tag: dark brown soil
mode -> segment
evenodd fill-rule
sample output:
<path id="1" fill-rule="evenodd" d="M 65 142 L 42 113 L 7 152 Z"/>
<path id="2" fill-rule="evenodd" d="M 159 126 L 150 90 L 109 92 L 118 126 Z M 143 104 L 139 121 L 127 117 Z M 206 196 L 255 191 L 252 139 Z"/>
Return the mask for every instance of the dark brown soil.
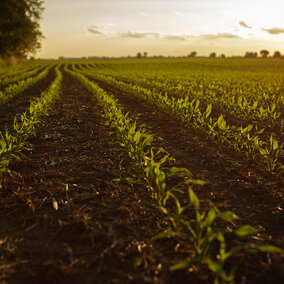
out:
<path id="1" fill-rule="evenodd" d="M 153 106 L 150 105 L 132 95 L 117 89 L 104 82 L 96 81 L 101 87 L 116 97 L 125 110 L 125 112 L 129 112 L 131 116 L 136 117 L 138 122 L 142 124 L 156 136 L 164 139 L 156 141 L 156 146 L 161 146 L 170 153 L 177 161 L 177 165 L 191 170 L 195 177 L 209 182 L 199 190 L 198 196 L 204 199 L 211 199 L 223 211 L 228 210 L 232 211 L 242 218 L 240 224 L 249 224 L 262 229 L 262 231 L 256 239 L 269 243 L 284 247 L 284 240 L 283 235 L 284 229 L 283 200 L 284 178 L 267 173 L 265 166 L 262 162 L 252 164 L 245 161 L 243 157 L 231 151 L 219 144 L 207 140 L 207 136 L 195 129 L 182 127 L 178 120 L 163 113 Z M 276 262 L 282 263 L 280 271 L 284 269 L 284 263 L 283 258 L 281 260 L 277 259 Z M 283 280 L 284 275 L 275 273 L 277 279 Z M 247 263 L 251 260 L 246 259 Z"/>
<path id="2" fill-rule="evenodd" d="M 172 241 L 166 246 L 157 244 L 157 250 L 150 239 L 161 231 L 162 216 L 154 207 L 144 206 L 141 201 L 149 200 L 150 196 L 141 185 L 131 186 L 111 181 L 115 178 L 127 175 L 117 151 L 110 144 L 112 139 L 109 135 L 96 103 L 92 101 L 92 96 L 74 79 L 64 73 L 62 100 L 58 104 L 54 113 L 48 118 L 48 122 L 39 129 L 36 137 L 31 140 L 34 145 L 33 151 L 27 154 L 23 160 L 14 162 L 13 169 L 21 174 L 22 178 L 7 178 L 3 185 L 0 202 L 1 253 L 0 260 L 0 279 L 9 283 L 127 283 L 163 282 L 170 277 L 167 267 L 178 261 L 176 256 L 169 258 L 174 250 Z M 58 202 L 59 210 L 55 210 L 52 203 L 53 198 Z"/>
<path id="3" fill-rule="evenodd" d="M 110 143 L 113 138 L 108 133 L 109 129 L 104 124 L 99 108 L 88 92 L 75 79 L 64 73 L 62 88 L 62 100 L 58 102 L 53 113 L 49 117 L 45 124 L 38 128 L 37 136 L 31 139 L 33 150 L 22 159 L 13 163 L 13 169 L 23 177 L 6 178 L 2 185 L 0 196 L 0 281 L 11 283 L 209 283 L 212 281 L 205 267 L 198 273 L 182 271 L 175 273 L 169 272 L 169 266 L 184 258 L 175 241 L 169 239 L 151 242 L 151 238 L 167 227 L 160 212 L 154 207 L 142 205 L 151 201 L 150 194 L 143 186 L 113 182 L 114 178 L 129 176 L 129 166 L 127 160 L 122 162 L 115 145 Z M 156 140 L 156 146 L 162 146 L 176 158 L 178 166 L 185 166 L 193 172 L 196 177 L 210 182 L 198 190 L 198 196 L 211 199 L 223 210 L 232 210 L 242 218 L 239 223 L 263 227 L 264 231 L 255 237 L 260 244 L 268 243 L 283 246 L 283 178 L 268 175 L 260 164 L 248 165 L 243 158 L 231 152 L 222 146 L 207 140 L 205 136 L 196 130 L 182 127 L 178 121 L 162 113 L 141 101 L 108 85 L 101 83 L 102 87 L 115 95 L 119 101 L 131 115 L 141 114 L 138 119 L 139 123 L 145 123 L 152 133 L 166 140 Z M 283 283 L 283 261 L 282 257 L 263 254 L 246 255 L 238 255 L 239 260 L 244 261 L 237 275 L 238 283 Z M 56 200 L 59 208 L 55 210 L 52 200 Z"/>
<path id="4" fill-rule="evenodd" d="M 170 153 L 177 160 L 177 164 L 181 167 L 185 167 L 192 171 L 195 177 L 209 182 L 200 189 L 199 195 L 205 199 L 209 198 L 224 210 L 231 210 L 241 217 L 245 223 L 264 226 L 268 239 L 271 234 L 274 240 L 277 239 L 283 244 L 284 217 L 283 214 L 283 197 L 284 181 L 283 177 L 269 174 L 266 170 L 265 166 L 260 162 L 251 164 L 245 161 L 243 156 L 237 154 L 221 145 L 208 140 L 203 133 L 189 127 L 183 127 L 178 120 L 161 112 L 156 108 L 138 99 L 133 95 L 123 92 L 103 82 L 96 81 L 100 86 L 115 96 L 126 111 L 132 116 L 136 116 L 139 123 L 144 125 L 157 137 L 164 138 L 156 141 L 157 146 L 161 146 Z"/>
<path id="5" fill-rule="evenodd" d="M 75 64 L 75 68 L 76 68 L 82 71 L 83 70 L 80 65 L 81 64 Z"/>
<path id="6" fill-rule="evenodd" d="M 47 89 L 55 78 L 54 67 L 49 70 L 48 75 L 16 96 L 5 103 L 0 105 L 0 131 L 2 131 L 6 128 L 12 126 L 14 119 L 15 115 L 22 113 L 29 107 L 30 103 L 30 99 L 34 97 L 39 97 L 43 91 Z"/>

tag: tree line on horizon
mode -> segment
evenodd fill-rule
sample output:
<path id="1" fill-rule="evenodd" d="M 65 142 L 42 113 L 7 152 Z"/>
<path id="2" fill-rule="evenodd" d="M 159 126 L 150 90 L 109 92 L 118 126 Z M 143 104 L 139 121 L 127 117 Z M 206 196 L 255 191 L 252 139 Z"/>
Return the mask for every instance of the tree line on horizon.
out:
<path id="1" fill-rule="evenodd" d="M 257 52 L 253 52 L 247 51 L 243 57 L 248 58 L 256 58 L 258 57 L 258 53 Z M 263 58 L 268 58 L 270 53 L 268 50 L 264 49 L 262 49 L 259 53 L 259 55 Z M 280 51 L 274 51 L 273 55 L 270 57 L 275 58 L 279 58 L 284 57 L 284 53 L 283 56 Z M 189 57 L 195 57 L 197 56 L 197 52 L 196 51 L 192 51 L 191 53 L 186 56 Z M 213 52 L 209 54 L 210 59 L 211 58 L 216 58 L 217 56 L 218 55 L 214 52 Z M 219 57 L 224 58 L 226 58 L 226 55 L 222 53 Z M 234 57 L 242 57 L 240 56 L 231 56 Z"/>
<path id="2" fill-rule="evenodd" d="M 185 56 L 171 56 L 157 55 L 153 55 L 149 56 L 147 52 L 138 52 L 135 57 L 130 55 L 126 56 L 119 56 L 121 57 L 113 56 L 90 56 L 74 57 L 70 57 L 60 56 L 59 55 L 58 60 L 71 60 L 80 59 L 84 60 L 105 59 L 117 59 L 121 58 L 122 59 L 127 58 L 131 59 L 135 58 L 139 59 L 152 58 L 196 58 L 194 57 L 200 58 L 280 58 L 284 58 L 284 53 L 282 56 L 280 52 L 281 51 L 275 51 L 273 55 L 269 57 L 269 51 L 267 50 L 262 50 L 261 49 L 260 54 L 261 57 L 259 57 L 257 52 L 246 52 L 244 56 L 228 56 L 228 57 L 224 54 L 223 53 L 218 56 L 217 56 L 216 52 L 212 52 L 207 56 L 197 56 L 197 52 L 195 51 L 191 52 L 191 53 Z M 29 59 L 35 59 L 33 57 Z"/>
<path id="3" fill-rule="evenodd" d="M 257 52 L 252 51 L 254 52 L 247 51 L 244 56 L 229 56 L 232 57 L 238 57 L 251 58 L 255 58 L 259 57 Z M 268 50 L 264 49 L 262 49 L 259 53 L 260 57 L 264 58 L 268 58 L 270 53 Z M 284 58 L 284 54 L 282 55 L 280 51 L 274 51 L 273 55 L 269 57 L 274 58 Z M 211 58 L 215 58 L 219 57 L 222 58 L 226 58 L 226 56 L 223 52 L 220 56 L 217 56 L 216 52 L 211 52 L 208 57 Z M 138 52 L 136 56 L 138 58 L 147 58 L 148 53 L 147 52 L 143 52 L 143 54 L 140 52 Z M 199 54 L 195 51 L 193 51 L 186 56 L 180 56 L 183 57 L 187 57 L 192 58 L 197 57 L 197 54 Z M 152 57 L 165 57 L 161 55 L 157 56 L 150 56 Z M 174 56 L 167 56 L 170 57 L 176 57 Z M 207 57 L 205 56 L 199 56 L 202 57 Z"/>

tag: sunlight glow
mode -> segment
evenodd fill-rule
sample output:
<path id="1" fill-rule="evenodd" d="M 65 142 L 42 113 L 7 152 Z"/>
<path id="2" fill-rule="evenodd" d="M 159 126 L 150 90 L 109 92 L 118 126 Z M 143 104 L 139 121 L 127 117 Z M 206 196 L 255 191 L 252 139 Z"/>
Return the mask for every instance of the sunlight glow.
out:
<path id="1" fill-rule="evenodd" d="M 272 51 L 281 49 L 284 44 L 284 18 L 282 14 L 284 4 L 282 0 L 261 1 L 228 0 L 190 0 L 186 1 L 158 0 L 149 1 L 145 0 L 99 0 L 95 1 L 89 0 L 78 1 L 74 0 L 45 0 L 45 10 L 41 26 L 46 38 L 43 42 L 43 47 L 38 56 L 44 58 L 63 56 L 121 56 L 134 55 L 140 51 L 147 51 L 149 55 L 158 54 L 180 56 L 188 54 L 195 49 L 199 55 L 206 55 L 213 51 L 230 55 L 242 55 L 248 50 L 268 49 Z"/>

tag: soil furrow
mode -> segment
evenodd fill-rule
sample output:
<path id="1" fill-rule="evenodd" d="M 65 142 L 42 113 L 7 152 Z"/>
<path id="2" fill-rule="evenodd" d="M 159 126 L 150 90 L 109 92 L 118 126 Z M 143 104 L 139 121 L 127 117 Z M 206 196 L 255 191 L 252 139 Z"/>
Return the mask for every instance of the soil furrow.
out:
<path id="1" fill-rule="evenodd" d="M 271 134 L 279 141 L 283 141 L 284 134 L 281 128 L 281 122 L 284 112 L 282 111 L 277 111 L 280 116 L 274 126 L 267 120 L 256 119 L 252 121 L 249 117 L 246 117 L 239 114 L 231 111 L 225 108 L 221 108 L 221 107 L 213 103 L 212 106 L 212 111 L 210 116 L 213 120 L 217 120 L 221 114 L 230 126 L 242 127 L 244 128 L 250 124 L 256 126 L 260 129 L 264 128 L 264 132 L 258 136 L 264 141 L 269 141 Z M 172 97 L 176 99 L 182 98 L 186 98 L 186 95 L 180 95 L 177 93 L 173 93 L 167 92 L 168 97 Z M 208 104 L 210 104 L 206 102 L 200 102 L 200 108 L 201 112 L 205 112 Z M 120 77 L 115 77 L 116 80 L 121 81 L 127 84 L 133 84 L 135 85 L 133 80 L 129 80 L 118 78 Z M 151 87 L 141 84 L 137 85 L 146 89 L 151 90 Z M 165 94 L 165 91 L 159 90 L 162 94 Z"/>
<path id="2" fill-rule="evenodd" d="M 125 171 L 116 150 L 112 149 L 110 143 L 111 139 L 100 115 L 100 111 L 92 99 L 92 95 L 73 78 L 64 72 L 62 87 L 62 100 L 58 102 L 53 113 L 49 117 L 47 122 L 37 132 L 37 136 L 30 140 L 34 146 L 32 151 L 19 161 L 14 161 L 12 169 L 21 174 L 22 178 L 8 178 L 3 182 L 0 194 L 0 229 L 3 242 L 0 248 L 0 280 L 5 280 L 11 283 L 88 283 L 153 283 L 158 278 L 168 277 L 168 266 L 175 263 L 175 257 L 167 258 L 168 251 L 174 251 L 171 241 L 162 242 L 160 253 L 150 242 L 151 238 L 160 231 L 161 216 L 156 209 L 142 205 L 141 200 L 149 200 L 149 194 L 140 185 L 130 186 L 115 182 L 111 179 L 125 175 Z M 56 200 L 59 208 L 55 211 L 53 199 Z M 163 262 L 162 269 L 156 267 Z M 139 263 L 140 258 L 143 262 Z"/>
<path id="3" fill-rule="evenodd" d="M 15 81 L 11 82 L 12 83 L 5 84 L 1 86 L 0 87 L 0 91 L 4 91 L 9 85 L 12 85 L 22 80 L 26 80 L 27 78 L 31 78 L 29 77 Z M 41 68 L 31 77 L 35 77 L 41 73 L 46 67 L 46 66 Z"/>
<path id="4" fill-rule="evenodd" d="M 12 126 L 14 119 L 15 115 L 22 113 L 29 107 L 30 103 L 30 99 L 34 97 L 39 97 L 43 91 L 47 89 L 55 78 L 55 73 L 53 66 L 49 71 L 48 75 L 39 81 L 11 99 L 5 103 L 0 105 L 0 131 L 3 132 L 7 127 Z"/>
<path id="5" fill-rule="evenodd" d="M 126 160 L 122 163 L 110 136 L 101 116 L 101 110 L 92 99 L 92 95 L 75 79 L 64 72 L 62 84 L 62 98 L 57 104 L 45 124 L 38 128 L 37 135 L 30 140 L 34 146 L 32 152 L 27 152 L 21 160 L 12 162 L 12 170 L 19 172 L 22 177 L 5 177 L 0 194 L 0 227 L 1 235 L 0 258 L 0 281 L 11 283 L 196 283 L 208 283 L 212 282 L 206 268 L 197 274 L 193 271 L 169 272 L 168 267 L 186 258 L 173 239 L 165 239 L 151 243 L 151 238 L 167 227 L 160 213 L 155 208 L 143 205 L 143 201 L 150 202 L 150 194 L 140 185 L 130 185 L 114 182 L 114 178 L 127 176 L 130 168 Z M 208 141 L 196 131 L 183 128 L 178 122 L 141 101 L 108 86 L 102 86 L 113 92 L 132 114 L 142 113 L 138 121 L 148 124 L 154 134 L 159 136 L 168 135 L 160 144 L 178 159 L 178 165 L 184 165 L 197 172 L 196 176 L 207 179 L 219 174 L 224 178 L 232 177 L 229 181 L 225 180 L 219 191 L 214 187 L 221 182 L 217 177 L 199 193 L 206 197 L 211 196 L 224 207 L 238 211 L 243 200 L 233 204 L 231 189 L 237 198 L 243 199 L 241 193 L 253 191 L 253 182 L 247 177 L 247 186 L 243 185 L 247 168 L 236 174 L 242 164 L 229 167 L 229 162 L 237 163 L 229 152 L 225 154 L 222 147 Z M 281 260 L 272 259 L 272 264 L 267 265 L 270 260 L 254 258 L 254 254 L 246 258 L 247 264 L 237 277 L 239 282 L 244 274 L 249 283 L 281 283 Z M 254 212 L 268 206 L 263 200 L 257 201 L 263 205 L 255 208 L 256 202 L 247 199 L 243 206 L 245 214 Z M 241 191 L 237 193 L 235 183 L 228 190 L 227 186 L 238 177 L 241 185 Z M 274 190 L 275 195 L 272 199 L 271 204 L 279 198 Z M 273 180 L 270 185 L 275 189 L 277 181 Z M 181 248 L 191 249 L 189 242 Z M 214 151 L 207 157 L 205 151 Z M 255 180 L 255 187 L 259 187 L 259 181 Z M 271 227 L 275 221 L 271 216 Z M 268 177 L 262 179 L 268 184 Z M 222 173 L 224 165 L 228 168 Z M 199 153 L 203 160 L 198 160 Z M 259 235 L 260 239 L 268 236 Z M 250 215 L 247 220 L 254 218 Z M 245 197 L 251 198 L 252 194 Z M 260 220 L 256 219 L 258 225 Z"/>
<path id="6" fill-rule="evenodd" d="M 157 146 L 161 146 L 170 153 L 177 161 L 177 165 L 181 167 L 185 167 L 192 171 L 195 177 L 209 182 L 199 190 L 198 195 L 202 198 L 209 198 L 224 210 L 231 210 L 241 217 L 244 222 L 255 226 L 260 225 L 265 228 L 265 238 L 273 237 L 279 245 L 283 244 L 283 239 L 284 219 L 282 211 L 283 205 L 283 178 L 271 175 L 265 171 L 265 165 L 255 163 L 251 165 L 243 159 L 243 157 L 217 143 L 207 140 L 205 134 L 194 129 L 181 126 L 178 120 L 163 113 L 156 108 L 128 93 L 123 92 L 104 82 L 100 81 L 94 80 L 101 87 L 116 97 L 118 101 L 131 116 L 138 116 L 138 122 L 145 125 L 155 136 L 163 138 L 163 141 L 157 140 Z"/>

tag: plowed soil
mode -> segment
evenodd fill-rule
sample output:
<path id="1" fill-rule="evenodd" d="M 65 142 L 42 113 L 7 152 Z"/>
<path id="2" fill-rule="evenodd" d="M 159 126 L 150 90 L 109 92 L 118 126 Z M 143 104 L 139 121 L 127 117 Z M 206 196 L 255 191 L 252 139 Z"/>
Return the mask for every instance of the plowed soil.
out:
<path id="1" fill-rule="evenodd" d="M 157 140 L 156 145 L 162 147 L 170 153 L 177 161 L 178 166 L 190 169 L 196 178 L 208 181 L 208 184 L 202 187 L 199 194 L 204 198 L 209 198 L 225 210 L 232 210 L 242 217 L 245 222 L 257 224 L 264 226 L 269 234 L 273 234 L 273 237 L 283 236 L 284 224 L 284 217 L 281 210 L 277 210 L 278 207 L 282 208 L 283 204 L 283 191 L 284 185 L 282 177 L 269 174 L 266 170 L 265 165 L 261 162 L 247 163 L 243 156 L 237 154 L 221 145 L 208 140 L 204 133 L 192 128 L 182 126 L 178 119 L 171 117 L 132 95 L 121 91 L 103 82 L 96 81 L 102 88 L 115 96 L 126 112 L 129 112 L 142 125 L 143 123 L 147 129 L 157 137 L 163 138 L 163 140 Z M 249 201 L 246 207 L 243 205 Z"/>
<path id="2" fill-rule="evenodd" d="M 3 91 L 10 85 L 17 83 L 18 82 L 13 81 L 15 82 L 13 82 L 6 84 L 0 85 L 0 91 Z M 43 67 L 39 69 L 36 73 L 36 74 L 33 75 L 33 77 L 37 76 L 38 74 L 42 72 L 45 68 L 46 67 Z M 29 72 L 35 69 L 34 67 L 33 69 L 29 69 L 28 72 Z"/>
<path id="3" fill-rule="evenodd" d="M 54 66 L 49 71 L 48 75 L 36 83 L 32 86 L 31 86 L 21 93 L 17 95 L 4 104 L 0 104 L 0 131 L 2 131 L 6 128 L 12 126 L 14 119 L 15 115 L 23 112 L 29 107 L 30 103 L 30 99 L 33 97 L 39 97 L 43 91 L 47 89 L 55 77 Z"/>
<path id="4" fill-rule="evenodd" d="M 62 98 L 44 124 L 38 128 L 36 137 L 32 138 L 33 150 L 26 153 L 24 158 L 13 162 L 12 169 L 22 176 L 6 177 L 0 193 L 0 280 L 4 283 L 210 283 L 212 280 L 206 268 L 197 274 L 191 271 L 169 272 L 168 268 L 185 257 L 173 240 L 169 239 L 152 242 L 152 237 L 159 233 L 168 226 L 160 212 L 154 207 L 147 205 L 151 200 L 150 194 L 141 185 L 131 185 L 112 181 L 116 178 L 129 176 L 129 164 L 127 159 L 122 162 L 116 145 L 111 143 L 113 138 L 101 115 L 101 111 L 89 92 L 75 79 L 64 72 L 62 87 Z M 261 163 L 247 164 L 243 158 L 220 145 L 206 139 L 204 134 L 189 128 L 185 128 L 174 118 L 164 114 L 147 104 L 100 81 L 100 86 L 117 97 L 122 106 L 134 117 L 140 114 L 136 120 L 149 129 L 156 136 L 165 140 L 156 140 L 155 145 L 164 147 L 176 160 L 176 166 L 186 167 L 198 178 L 208 181 L 208 184 L 196 189 L 199 197 L 205 199 L 209 198 L 223 210 L 231 210 L 241 217 L 239 224 L 250 224 L 263 229 L 255 238 L 256 242 L 263 244 L 267 243 L 283 246 L 283 231 L 284 227 L 283 208 L 283 178 L 267 174 Z M 243 262 L 236 277 L 239 283 L 283 283 L 283 259 L 279 256 L 262 253 L 253 253 L 249 255 L 237 255 Z"/>

